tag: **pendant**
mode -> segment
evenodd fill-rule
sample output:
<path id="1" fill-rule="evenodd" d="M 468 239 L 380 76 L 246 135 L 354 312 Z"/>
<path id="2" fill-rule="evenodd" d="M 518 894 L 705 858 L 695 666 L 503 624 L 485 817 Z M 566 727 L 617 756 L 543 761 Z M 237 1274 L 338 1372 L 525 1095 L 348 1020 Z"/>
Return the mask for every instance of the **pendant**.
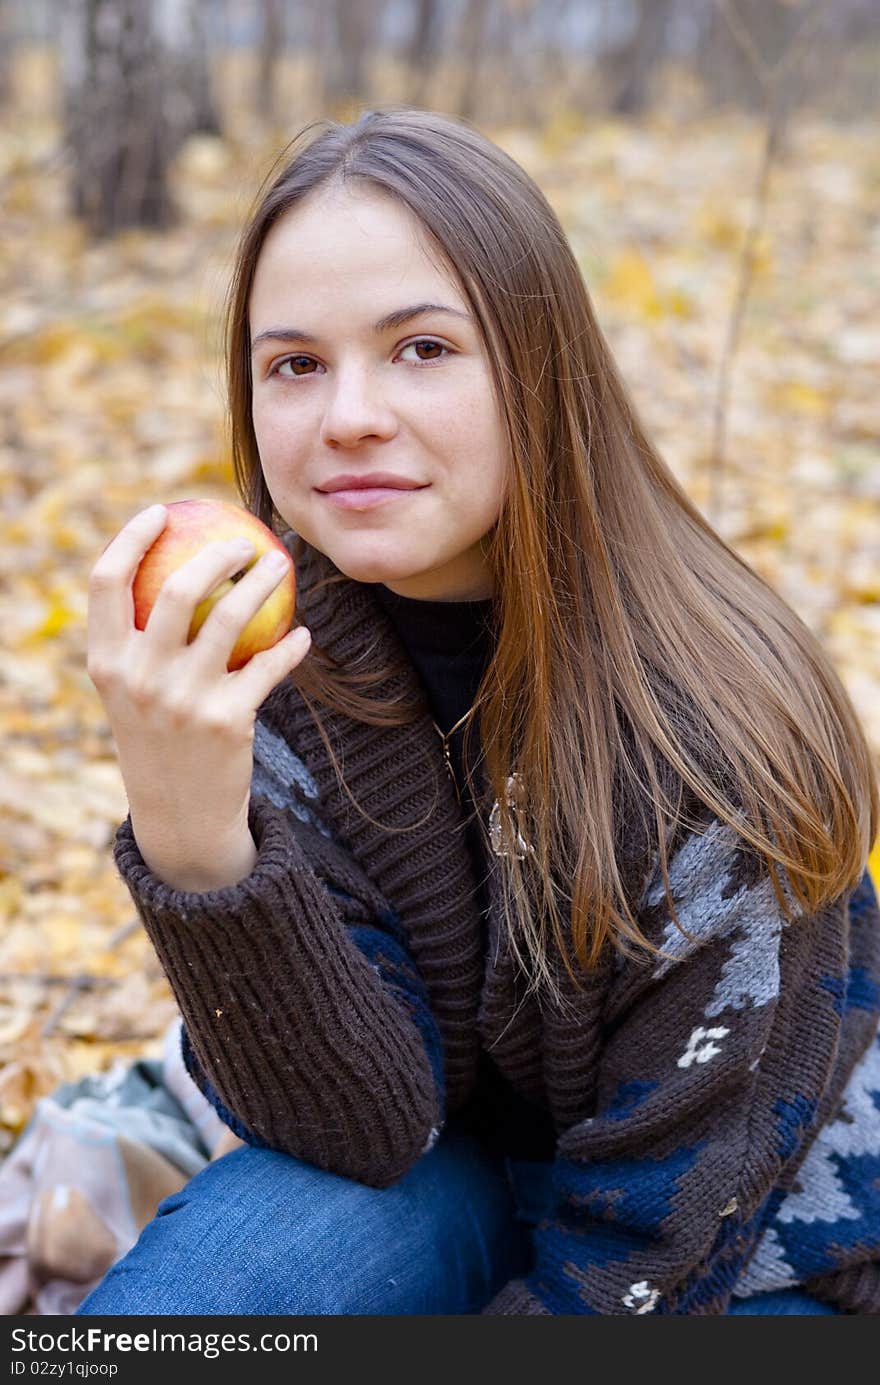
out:
<path id="1" fill-rule="evenodd" d="M 451 761 L 447 741 L 448 738 L 442 732 L 436 722 L 432 722 L 439 736 L 441 741 L 445 765 L 455 791 L 457 801 L 461 806 L 461 794 Z"/>
<path id="2" fill-rule="evenodd" d="M 449 755 L 448 751 L 444 746 L 444 759 L 448 773 L 453 785 L 458 803 L 461 804 L 461 793 Z"/>
<path id="3" fill-rule="evenodd" d="M 502 842 L 500 807 L 497 798 L 492 808 L 489 819 L 489 833 L 492 850 L 499 857 L 511 855 L 520 860 L 524 859 L 527 854 L 534 854 L 533 848 L 521 835 L 517 813 L 517 809 L 524 810 L 525 798 L 523 783 L 520 775 L 515 773 L 507 778 L 506 793 L 507 806 L 512 810 L 513 821 L 516 832 L 516 843 L 512 853 Z"/>

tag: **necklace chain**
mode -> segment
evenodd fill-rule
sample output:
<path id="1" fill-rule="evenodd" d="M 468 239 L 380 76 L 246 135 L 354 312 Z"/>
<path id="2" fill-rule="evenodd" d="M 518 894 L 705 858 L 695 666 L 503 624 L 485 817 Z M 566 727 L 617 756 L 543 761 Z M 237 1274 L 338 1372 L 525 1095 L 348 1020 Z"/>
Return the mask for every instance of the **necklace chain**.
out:
<path id="1" fill-rule="evenodd" d="M 474 710 L 473 705 L 455 724 L 448 732 L 444 734 L 436 721 L 432 719 L 432 724 L 440 737 L 442 744 L 445 764 L 456 793 L 457 800 L 461 805 L 461 791 L 451 761 L 448 742 L 457 729 L 471 716 Z"/>
<path id="2" fill-rule="evenodd" d="M 474 709 L 473 705 L 455 724 L 450 730 L 444 735 L 435 721 L 433 723 L 445 745 L 458 728 L 465 720 L 472 715 Z"/>

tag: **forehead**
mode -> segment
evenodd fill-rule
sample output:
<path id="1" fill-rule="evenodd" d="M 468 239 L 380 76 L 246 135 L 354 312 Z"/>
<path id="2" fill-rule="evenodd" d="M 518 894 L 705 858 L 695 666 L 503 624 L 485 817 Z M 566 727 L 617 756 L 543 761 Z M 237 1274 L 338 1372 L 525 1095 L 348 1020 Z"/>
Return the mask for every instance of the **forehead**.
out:
<path id="1" fill-rule="evenodd" d="M 321 300 L 354 293 L 373 306 L 387 307 L 388 292 L 396 299 L 404 289 L 424 299 L 443 290 L 444 300 L 464 309 L 467 305 L 451 265 L 417 216 L 390 196 L 364 190 L 336 189 L 314 194 L 284 214 L 267 232 L 258 258 L 250 296 L 251 312 L 276 309 L 281 295 L 285 303 L 310 305 L 318 293 Z"/>

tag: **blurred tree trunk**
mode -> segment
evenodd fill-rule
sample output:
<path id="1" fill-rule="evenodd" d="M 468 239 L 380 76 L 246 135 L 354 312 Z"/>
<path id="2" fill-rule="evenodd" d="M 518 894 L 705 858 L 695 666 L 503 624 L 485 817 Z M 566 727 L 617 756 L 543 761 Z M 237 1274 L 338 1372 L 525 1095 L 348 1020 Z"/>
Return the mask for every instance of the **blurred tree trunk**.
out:
<path id="1" fill-rule="evenodd" d="M 325 102 L 335 118 L 349 119 L 354 108 L 365 103 L 368 95 L 368 61 L 372 48 L 381 0 L 332 0 L 328 23 L 324 32 Z"/>
<path id="2" fill-rule="evenodd" d="M 666 52 L 668 26 L 673 7 L 673 0 L 639 0 L 637 20 L 631 33 L 623 43 L 602 57 L 602 66 L 609 79 L 611 95 L 608 108 L 617 114 L 636 115 L 644 111 L 648 103 L 650 79 L 655 68 Z"/>
<path id="3" fill-rule="evenodd" d="M 283 21 L 281 0 L 260 0 L 262 27 L 259 49 L 256 102 L 257 113 L 265 124 L 275 123 L 277 114 L 277 93 L 276 89 L 277 63 L 283 52 Z"/>
<path id="4" fill-rule="evenodd" d="M 540 0 L 538 8 L 538 23 L 539 31 L 536 43 L 536 74 L 537 108 L 536 119 L 541 119 L 544 112 L 550 109 L 567 87 L 570 55 L 560 33 L 570 11 L 570 0 Z"/>
<path id="5" fill-rule="evenodd" d="M 71 201 L 74 215 L 84 220 L 93 235 L 100 238 L 128 226 L 166 227 L 174 222 L 167 185 L 167 169 L 172 155 L 160 50 L 153 28 L 152 4 L 141 0 L 75 0 L 61 10 L 65 124 L 72 169 Z"/>
<path id="6" fill-rule="evenodd" d="M 521 0 L 518 6 L 520 22 L 516 26 L 512 23 L 507 25 L 510 36 L 506 75 L 513 102 L 509 115 L 510 119 L 533 126 L 541 122 L 546 96 L 541 79 L 545 64 L 543 30 L 549 7 L 544 0 Z"/>
<path id="7" fill-rule="evenodd" d="M 14 29 L 11 0 L 0 0 L 0 105 L 5 106 L 12 97 L 12 50 L 14 34 Z"/>
<path id="8" fill-rule="evenodd" d="M 458 112 L 465 119 L 474 120 L 477 106 L 477 92 L 484 41 L 490 17 L 490 0 L 466 0 L 460 31 L 459 55 L 462 66 L 462 78 L 459 91 Z"/>
<path id="9" fill-rule="evenodd" d="M 414 0 L 414 26 L 405 57 L 409 75 L 408 101 L 412 104 L 424 103 L 426 89 L 433 63 L 436 56 L 440 17 L 439 0 Z"/>
<path id="10" fill-rule="evenodd" d="M 126 227 L 168 228 L 177 221 L 168 186 L 169 165 L 186 137 L 196 128 L 198 102 L 193 95 L 192 15 L 188 5 L 173 8 L 152 0 L 69 0 L 56 12 L 62 72 L 65 144 L 71 167 L 71 202 L 74 215 L 84 220 L 94 237 L 107 237 Z"/>
<path id="11" fill-rule="evenodd" d="M 546 0 L 500 0 L 493 17 L 494 23 L 483 46 L 492 54 L 493 67 L 499 78 L 492 84 L 504 98 L 503 107 L 496 106 L 491 118 L 499 118 L 528 126 L 539 124 L 543 119 L 547 103 L 547 88 L 543 79 L 548 65 L 546 48 L 549 25 L 552 44 L 558 60 L 561 43 L 557 28 L 563 6 L 561 0 L 551 3 Z"/>
<path id="12" fill-rule="evenodd" d="M 211 18 L 206 11 L 204 0 L 186 0 L 188 15 L 189 39 L 185 53 L 180 56 L 184 65 L 181 76 L 185 83 L 187 71 L 189 75 L 188 85 L 193 107 L 190 132 L 219 136 L 223 134 L 213 90 L 212 75 L 212 46 L 207 19 Z"/>

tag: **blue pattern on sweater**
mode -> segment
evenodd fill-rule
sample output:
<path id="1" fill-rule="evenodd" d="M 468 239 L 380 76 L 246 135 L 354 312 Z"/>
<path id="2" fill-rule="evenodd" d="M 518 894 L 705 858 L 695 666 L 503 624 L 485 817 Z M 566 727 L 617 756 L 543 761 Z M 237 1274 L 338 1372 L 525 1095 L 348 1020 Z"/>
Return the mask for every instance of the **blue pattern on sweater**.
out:
<path id="1" fill-rule="evenodd" d="M 554 1167 L 554 1183 L 561 1200 L 556 1219 L 542 1221 L 535 1235 L 536 1267 L 524 1280 L 528 1289 L 552 1314 L 595 1314 L 588 1298 L 596 1271 L 615 1267 L 628 1260 L 651 1255 L 651 1247 L 663 1240 L 662 1222 L 670 1215 L 679 1189 L 678 1180 L 695 1166 L 705 1148 L 703 1141 L 690 1148 L 677 1149 L 665 1159 L 618 1160 L 586 1164 L 558 1157 Z M 630 1285 L 630 1312 L 652 1311 L 657 1297 L 646 1279 Z"/>
<path id="2" fill-rule="evenodd" d="M 756 1264 L 749 1267 L 749 1279 L 766 1289 L 787 1287 L 839 1268 L 849 1251 L 880 1242 L 880 1033 L 854 1070 L 844 1094 L 839 1115 L 819 1132 L 801 1167 L 791 1192 L 773 1191 L 763 1242 L 756 1253 Z"/>
<path id="3" fill-rule="evenodd" d="M 735 1291 L 735 1287 L 759 1233 L 764 1213 L 763 1209 L 745 1222 L 738 1211 L 722 1219 L 716 1240 L 707 1259 L 711 1267 L 708 1271 L 701 1265 L 689 1275 L 670 1303 L 660 1298 L 656 1311 L 661 1314 L 688 1315 L 705 1314 L 719 1300 L 726 1301 L 727 1296 Z"/>
<path id="4" fill-rule="evenodd" d="M 777 1216 L 776 1229 L 788 1261 L 799 1279 L 805 1279 L 835 1270 L 839 1266 L 841 1253 L 858 1247 L 864 1239 L 866 1225 L 880 1225 L 880 1156 L 873 1153 L 845 1160 L 831 1156 L 831 1176 L 837 1181 L 840 1193 L 852 1206 L 852 1216 L 842 1216 L 831 1223 L 818 1219 L 811 1223 L 799 1220 L 782 1227 Z"/>
<path id="5" fill-rule="evenodd" d="M 643 1081 L 637 1080 L 620 1083 L 611 1100 L 606 1113 L 610 1119 L 621 1120 L 626 1119 L 649 1094 L 656 1090 L 659 1084 L 655 1081 Z"/>
<path id="6" fill-rule="evenodd" d="M 844 980 L 838 977 L 827 977 L 822 980 L 823 987 L 835 997 L 835 1011 L 842 1016 L 852 1009 L 871 1011 L 880 1009 L 880 988 L 866 970 L 857 966 L 850 968 Z"/>
<path id="7" fill-rule="evenodd" d="M 561 1158 L 557 1160 L 556 1179 L 564 1188 L 568 1217 L 575 1228 L 581 1219 L 605 1223 L 602 1227 L 593 1226 L 590 1242 L 591 1257 L 594 1263 L 607 1263 L 609 1259 L 619 1258 L 619 1232 L 613 1223 L 624 1222 L 627 1230 L 622 1233 L 624 1241 L 632 1242 L 631 1231 L 640 1245 L 643 1237 L 654 1238 L 662 1236 L 662 1223 L 670 1213 L 678 1189 L 678 1180 L 695 1165 L 704 1146 L 705 1141 L 690 1148 L 677 1149 L 664 1159 L 645 1158 L 596 1161 L 585 1164 Z"/>
<path id="8" fill-rule="evenodd" d="M 433 1075 L 441 1112 L 445 1113 L 446 1102 L 443 1047 L 440 1033 L 429 1004 L 426 988 L 408 952 L 398 937 L 371 927 L 359 925 L 349 927 L 348 934 L 371 963 L 382 979 L 386 990 L 395 995 L 410 1017 L 421 1035 Z M 392 910 L 382 918 L 389 928 L 395 927 L 403 932 L 396 912 Z"/>
<path id="9" fill-rule="evenodd" d="M 878 897 L 869 871 L 865 870 L 861 879 L 851 895 L 849 906 L 849 915 L 851 927 L 857 926 L 865 919 L 872 915 L 874 910 L 878 907 Z"/>
<path id="10" fill-rule="evenodd" d="M 804 1135 L 815 1115 L 817 1102 L 795 1093 L 791 1100 L 779 1100 L 774 1107 L 778 1121 L 778 1138 L 777 1149 L 780 1157 L 784 1162 L 793 1155 L 802 1143 Z"/>

